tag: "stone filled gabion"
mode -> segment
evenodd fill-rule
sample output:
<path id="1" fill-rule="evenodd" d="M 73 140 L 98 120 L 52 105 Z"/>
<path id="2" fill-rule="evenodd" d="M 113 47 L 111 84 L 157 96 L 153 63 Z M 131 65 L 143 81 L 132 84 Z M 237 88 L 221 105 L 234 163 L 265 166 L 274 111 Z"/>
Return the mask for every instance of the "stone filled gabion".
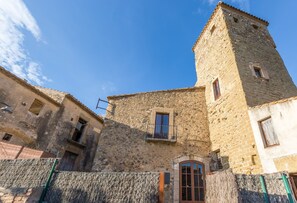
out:
<path id="1" fill-rule="evenodd" d="M 31 188 L 43 186 L 46 182 L 50 172 L 52 166 L 54 162 L 54 159 L 26 159 L 22 160 L 0 160 L 0 187 L 5 188 Z"/>
<path id="2" fill-rule="evenodd" d="M 97 202 L 120 203 L 143 203 L 158 202 L 159 173 L 111 173 L 94 172 L 90 173 L 76 172 L 58 172 L 52 182 L 50 188 L 46 196 L 46 201 L 50 203 L 63 202 L 86 202 L 93 203 Z"/>

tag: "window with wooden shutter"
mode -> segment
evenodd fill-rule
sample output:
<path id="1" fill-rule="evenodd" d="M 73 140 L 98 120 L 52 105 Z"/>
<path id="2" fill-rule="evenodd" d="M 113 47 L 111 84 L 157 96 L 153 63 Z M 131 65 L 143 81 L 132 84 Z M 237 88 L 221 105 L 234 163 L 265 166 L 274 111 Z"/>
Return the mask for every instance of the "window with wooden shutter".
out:
<path id="1" fill-rule="evenodd" d="M 276 145 L 280 145 L 279 144 L 278 138 L 273 127 L 272 121 L 271 117 L 269 117 L 259 122 L 262 134 L 264 141 L 265 148 L 266 147 L 272 146 Z"/>

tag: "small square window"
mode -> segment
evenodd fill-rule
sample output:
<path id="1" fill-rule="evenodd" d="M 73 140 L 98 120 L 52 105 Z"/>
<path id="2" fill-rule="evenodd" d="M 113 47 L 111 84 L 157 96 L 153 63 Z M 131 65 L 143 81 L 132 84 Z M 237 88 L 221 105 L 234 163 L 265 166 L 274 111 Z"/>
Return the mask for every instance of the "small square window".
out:
<path id="1" fill-rule="evenodd" d="M 261 78 L 263 77 L 262 73 L 261 68 L 257 67 L 254 67 L 254 70 L 256 77 Z"/>
<path id="2" fill-rule="evenodd" d="M 12 135 L 11 134 L 5 133 L 5 134 L 2 139 L 2 140 L 6 141 L 10 141 L 12 137 Z"/>
<path id="3" fill-rule="evenodd" d="M 276 145 L 280 145 L 279 144 L 278 138 L 275 132 L 272 124 L 272 120 L 271 117 L 269 117 L 259 122 L 261 133 L 262 131 L 262 134 L 264 142 L 264 146 L 267 147 Z"/>
<path id="4" fill-rule="evenodd" d="M 30 108 L 29 109 L 30 112 L 36 115 L 40 115 L 39 114 L 42 109 L 44 105 L 43 102 L 39 101 L 41 100 L 35 99 Z"/>
<path id="5" fill-rule="evenodd" d="M 238 18 L 233 17 L 234 22 L 237 23 L 238 23 Z"/>
<path id="6" fill-rule="evenodd" d="M 219 80 L 217 79 L 213 82 L 213 86 L 214 98 L 216 101 L 219 97 L 220 99 L 221 94 L 220 89 Z"/>
<path id="7" fill-rule="evenodd" d="M 254 24 L 252 24 L 252 25 L 254 29 L 258 29 L 260 27 Z"/>

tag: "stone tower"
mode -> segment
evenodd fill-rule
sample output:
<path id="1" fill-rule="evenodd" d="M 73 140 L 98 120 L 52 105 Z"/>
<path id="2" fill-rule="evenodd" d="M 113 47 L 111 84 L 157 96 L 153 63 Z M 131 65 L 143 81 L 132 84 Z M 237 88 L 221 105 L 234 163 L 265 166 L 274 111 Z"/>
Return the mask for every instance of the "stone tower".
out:
<path id="1" fill-rule="evenodd" d="M 272 39 L 267 28 L 268 22 L 221 2 L 217 6 L 196 42 L 193 48 L 195 55 L 195 62 L 198 79 L 196 86 L 206 86 L 206 100 L 207 104 L 210 133 L 210 137 L 212 144 L 212 150 L 219 152 L 222 159 L 224 168 L 231 167 L 234 172 L 251 173 L 257 173 L 261 172 L 261 167 L 248 114 L 248 108 L 269 102 L 297 95 L 297 90 L 289 75 Z"/>

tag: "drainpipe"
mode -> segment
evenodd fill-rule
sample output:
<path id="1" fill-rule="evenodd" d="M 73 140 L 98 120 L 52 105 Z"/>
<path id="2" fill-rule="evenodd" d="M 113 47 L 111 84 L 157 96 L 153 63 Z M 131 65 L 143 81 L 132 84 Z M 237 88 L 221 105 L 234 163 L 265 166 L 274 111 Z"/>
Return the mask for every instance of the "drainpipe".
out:
<path id="1" fill-rule="evenodd" d="M 260 181 L 262 190 L 264 194 L 264 199 L 265 203 L 270 203 L 270 202 L 267 191 L 265 183 L 264 178 L 261 174 L 260 176 Z"/>
<path id="2" fill-rule="evenodd" d="M 41 196 L 39 200 L 39 203 L 42 203 L 43 202 L 49 187 L 50 182 L 52 178 L 53 174 L 55 170 L 56 164 L 57 166 L 58 161 L 56 158 L 52 166 L 49 177 L 48 178 L 45 186 L 42 192 Z"/>
<path id="3" fill-rule="evenodd" d="M 289 201 L 289 203 L 294 203 L 291 190 L 288 180 L 286 174 L 282 173 L 282 179 L 284 183 L 287 194 Z"/>

